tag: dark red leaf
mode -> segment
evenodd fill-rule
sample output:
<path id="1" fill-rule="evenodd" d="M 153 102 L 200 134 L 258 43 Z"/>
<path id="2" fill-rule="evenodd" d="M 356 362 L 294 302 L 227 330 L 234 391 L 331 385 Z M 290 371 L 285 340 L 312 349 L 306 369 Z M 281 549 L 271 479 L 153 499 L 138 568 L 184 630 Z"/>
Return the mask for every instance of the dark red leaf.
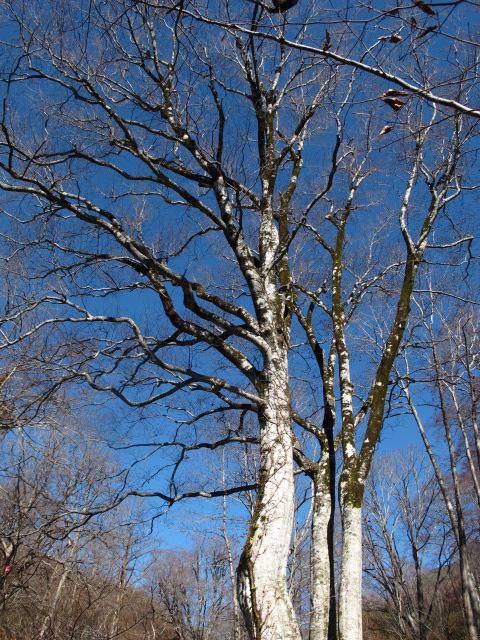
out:
<path id="1" fill-rule="evenodd" d="M 395 111 L 399 111 L 405 104 L 404 102 L 397 98 L 385 97 L 381 99 Z"/>
<path id="2" fill-rule="evenodd" d="M 408 92 L 394 89 L 389 89 L 383 93 L 379 98 L 383 99 L 386 97 L 397 97 L 408 96 L 409 94 Z"/>
<path id="3" fill-rule="evenodd" d="M 417 37 L 417 39 L 423 38 L 424 37 L 430 33 L 431 33 L 437 30 L 437 26 L 433 25 L 434 26 L 430 26 L 423 30 Z"/>
<path id="4" fill-rule="evenodd" d="M 435 15 L 435 12 L 431 6 L 422 0 L 413 0 L 415 6 L 425 13 L 429 15 Z"/>

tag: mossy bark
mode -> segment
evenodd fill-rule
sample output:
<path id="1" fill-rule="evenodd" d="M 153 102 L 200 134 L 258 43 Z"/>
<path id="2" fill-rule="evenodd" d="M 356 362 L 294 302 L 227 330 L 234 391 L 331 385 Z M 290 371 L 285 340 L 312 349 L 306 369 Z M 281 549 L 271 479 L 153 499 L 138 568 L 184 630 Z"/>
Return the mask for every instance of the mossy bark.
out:
<path id="1" fill-rule="evenodd" d="M 239 602 L 246 621 L 249 637 L 253 640 L 300 640 L 300 633 L 286 584 L 287 567 L 294 519 L 294 496 L 293 451 L 290 418 L 290 403 L 288 389 L 288 367 L 285 352 L 276 354 L 272 359 L 272 368 L 267 372 L 263 391 L 265 404 L 260 416 L 261 428 L 261 473 L 255 510 L 237 572 Z"/>

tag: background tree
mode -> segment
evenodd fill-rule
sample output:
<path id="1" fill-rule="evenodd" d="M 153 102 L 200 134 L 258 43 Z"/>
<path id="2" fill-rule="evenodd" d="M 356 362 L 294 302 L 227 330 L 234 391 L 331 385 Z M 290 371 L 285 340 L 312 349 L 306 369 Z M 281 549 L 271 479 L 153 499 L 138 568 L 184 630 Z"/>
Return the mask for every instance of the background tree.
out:
<path id="1" fill-rule="evenodd" d="M 454 552 L 454 542 L 442 503 L 439 499 L 440 489 L 426 459 L 413 450 L 403 455 L 396 452 L 379 460 L 369 481 L 365 521 L 365 549 L 366 557 L 365 570 L 372 587 L 386 603 L 384 624 L 395 636 L 423 640 L 429 637 L 436 623 L 437 609 L 442 583 L 447 579 Z"/>
<path id="2" fill-rule="evenodd" d="M 167 613 L 168 617 L 180 640 L 206 640 L 223 637 L 230 638 L 234 628 L 231 617 L 232 611 L 227 559 L 223 551 L 211 546 L 208 550 L 206 541 L 195 550 L 186 554 L 170 553 L 159 557 L 152 568 L 154 573 L 153 582 L 159 601 Z"/>
<path id="3" fill-rule="evenodd" d="M 426 291 L 428 297 L 418 305 L 420 320 L 416 333 L 415 351 L 421 353 L 421 358 L 412 360 L 410 352 L 404 354 L 405 368 L 401 371 L 403 393 L 419 430 L 435 475 L 456 542 L 460 572 L 464 614 L 470 638 L 479 637 L 478 621 L 480 610 L 478 574 L 471 565 L 469 548 L 474 548 L 478 538 L 477 526 L 480 504 L 480 496 L 478 479 L 479 461 L 477 411 L 478 391 L 474 372 L 478 355 L 476 332 L 474 328 L 476 313 L 461 297 L 461 290 L 456 295 L 462 307 L 454 304 L 444 313 L 441 299 L 430 287 Z M 429 411 L 433 409 L 440 436 L 428 429 L 423 402 L 418 399 L 420 389 L 427 395 Z M 448 463 L 445 467 L 441 462 L 446 454 Z"/>

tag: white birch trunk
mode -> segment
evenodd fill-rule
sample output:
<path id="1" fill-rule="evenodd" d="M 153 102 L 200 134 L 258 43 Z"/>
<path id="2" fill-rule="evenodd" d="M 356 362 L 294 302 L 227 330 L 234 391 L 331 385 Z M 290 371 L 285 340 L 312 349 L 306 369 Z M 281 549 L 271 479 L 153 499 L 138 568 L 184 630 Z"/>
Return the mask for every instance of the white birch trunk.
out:
<path id="1" fill-rule="evenodd" d="M 61 570 L 61 574 L 54 593 L 53 598 L 50 603 L 48 612 L 44 618 L 39 632 L 38 639 L 43 640 L 50 628 L 54 626 L 56 610 L 67 580 L 70 574 L 72 561 L 75 557 L 80 533 L 78 531 L 74 538 L 68 538 L 69 547 L 70 547 L 64 564 L 60 564 Z M 56 572 L 56 567 L 54 573 Z"/>
<path id="2" fill-rule="evenodd" d="M 330 565 L 328 543 L 328 526 L 331 514 L 331 498 L 328 484 L 321 480 L 314 480 L 314 492 L 313 501 L 311 551 L 310 557 L 311 595 L 310 630 L 309 640 L 327 640 L 328 635 L 330 604 Z"/>
<path id="3" fill-rule="evenodd" d="M 51 625 L 54 618 L 58 603 L 66 582 L 68 576 L 70 572 L 69 568 L 65 567 L 62 567 L 62 573 L 57 584 L 55 591 L 54 596 L 50 604 L 49 611 L 45 616 L 42 623 L 39 633 L 38 638 L 40 640 L 44 639 Z"/>
<path id="4" fill-rule="evenodd" d="M 272 358 L 272 368 L 266 375 L 264 395 L 266 406 L 261 417 L 261 473 L 256 507 L 247 540 L 238 569 L 238 590 L 239 602 L 245 617 L 250 638 L 254 640 L 301 640 L 300 633 L 286 585 L 287 566 L 294 519 L 294 490 L 293 459 L 288 384 L 288 365 L 285 351 L 280 357 Z"/>
<path id="5" fill-rule="evenodd" d="M 339 596 L 339 640 L 362 640 L 362 507 L 353 506 L 346 501 L 342 509 L 343 527 L 343 542 L 342 557 L 341 580 Z"/>

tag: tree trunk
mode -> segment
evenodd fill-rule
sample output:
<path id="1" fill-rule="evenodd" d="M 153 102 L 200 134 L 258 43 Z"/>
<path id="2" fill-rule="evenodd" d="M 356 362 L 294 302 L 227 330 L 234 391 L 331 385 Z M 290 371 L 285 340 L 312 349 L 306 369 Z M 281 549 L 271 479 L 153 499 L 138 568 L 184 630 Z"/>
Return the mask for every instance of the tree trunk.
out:
<path id="1" fill-rule="evenodd" d="M 462 591 L 462 596 L 465 620 L 468 631 L 469 640 L 479 640 L 480 636 L 479 631 L 479 627 L 480 621 L 478 615 L 477 603 L 474 598 L 478 598 L 478 590 L 474 582 L 474 579 L 466 557 L 465 546 L 463 547 L 459 555 L 460 559 L 460 567 Z"/>
<path id="2" fill-rule="evenodd" d="M 239 563 L 237 584 L 239 601 L 251 640 L 300 640 L 301 636 L 287 588 L 286 581 L 287 566 L 294 518 L 294 491 L 293 458 L 288 383 L 288 367 L 286 350 L 271 357 L 271 366 L 265 372 L 265 381 L 262 394 L 265 401 L 260 417 L 261 439 L 261 470 L 256 504 L 246 543 Z"/>
<path id="3" fill-rule="evenodd" d="M 48 613 L 45 615 L 39 632 L 38 639 L 42 640 L 46 637 L 47 633 L 54 622 L 54 618 L 58 603 L 61 596 L 67 579 L 70 572 L 70 570 L 67 566 L 63 566 L 61 574 L 55 590 L 53 598 L 50 604 Z"/>
<path id="4" fill-rule="evenodd" d="M 343 542 L 341 579 L 339 599 L 339 640 L 362 640 L 362 510 L 360 506 L 353 505 L 346 499 L 342 509 L 343 531 Z"/>
<path id="5" fill-rule="evenodd" d="M 58 604 L 66 583 L 71 571 L 71 564 L 75 557 L 77 550 L 77 546 L 80 533 L 78 531 L 74 538 L 69 540 L 70 548 L 67 555 L 65 563 L 57 565 L 61 567 L 61 574 L 47 613 L 44 618 L 39 632 L 38 639 L 43 640 L 46 636 L 49 629 L 54 627 L 54 619 Z"/>
<path id="6" fill-rule="evenodd" d="M 320 470 L 315 476 L 313 482 L 314 487 L 312 523 L 311 553 L 310 557 L 311 593 L 310 633 L 309 640 L 327 640 L 329 636 L 329 626 L 330 606 L 335 607 L 335 602 L 331 602 L 331 542 L 329 538 L 329 525 L 332 514 L 332 505 L 328 480 Z"/>
<path id="7" fill-rule="evenodd" d="M 232 587 L 232 605 L 233 623 L 232 636 L 233 640 L 239 640 L 241 636 L 240 623 L 240 616 L 238 600 L 236 589 L 236 583 L 235 570 L 227 524 L 228 515 L 227 512 L 227 499 L 224 495 L 223 502 L 223 535 L 229 570 L 229 574 Z M 225 487 L 224 470 L 224 461 L 222 461 L 222 468 L 223 484 Z"/>
<path id="8" fill-rule="evenodd" d="M 473 575 L 469 566 L 466 547 L 466 540 L 463 511 L 459 487 L 458 476 L 456 467 L 457 461 L 446 411 L 442 411 L 446 439 L 449 446 L 451 475 L 454 489 L 455 505 L 451 499 L 439 464 L 427 435 L 424 425 L 407 389 L 405 393 L 422 438 L 426 450 L 433 468 L 438 485 L 440 489 L 457 543 L 460 568 L 462 602 L 465 621 L 468 631 L 469 640 L 478 640 L 480 636 L 480 599 L 478 595 L 478 589 Z M 442 391 L 439 385 L 439 393 L 442 410 L 444 406 Z M 438 371 L 438 365 L 436 365 L 437 378 L 440 378 Z"/>
<path id="9" fill-rule="evenodd" d="M 120 571 L 117 584 L 117 592 L 115 598 L 115 603 L 112 615 L 112 619 L 110 624 L 109 637 L 113 639 L 119 635 L 119 619 L 126 593 L 126 589 L 128 581 L 128 567 L 133 541 L 133 533 L 129 532 L 125 545 Z"/>
<path id="10" fill-rule="evenodd" d="M 416 542 L 412 540 L 412 550 L 414 562 L 416 581 L 417 610 L 418 612 L 418 640 L 427 640 L 428 630 L 428 626 L 426 623 L 426 615 L 425 600 L 423 580 L 423 572 Z"/>

